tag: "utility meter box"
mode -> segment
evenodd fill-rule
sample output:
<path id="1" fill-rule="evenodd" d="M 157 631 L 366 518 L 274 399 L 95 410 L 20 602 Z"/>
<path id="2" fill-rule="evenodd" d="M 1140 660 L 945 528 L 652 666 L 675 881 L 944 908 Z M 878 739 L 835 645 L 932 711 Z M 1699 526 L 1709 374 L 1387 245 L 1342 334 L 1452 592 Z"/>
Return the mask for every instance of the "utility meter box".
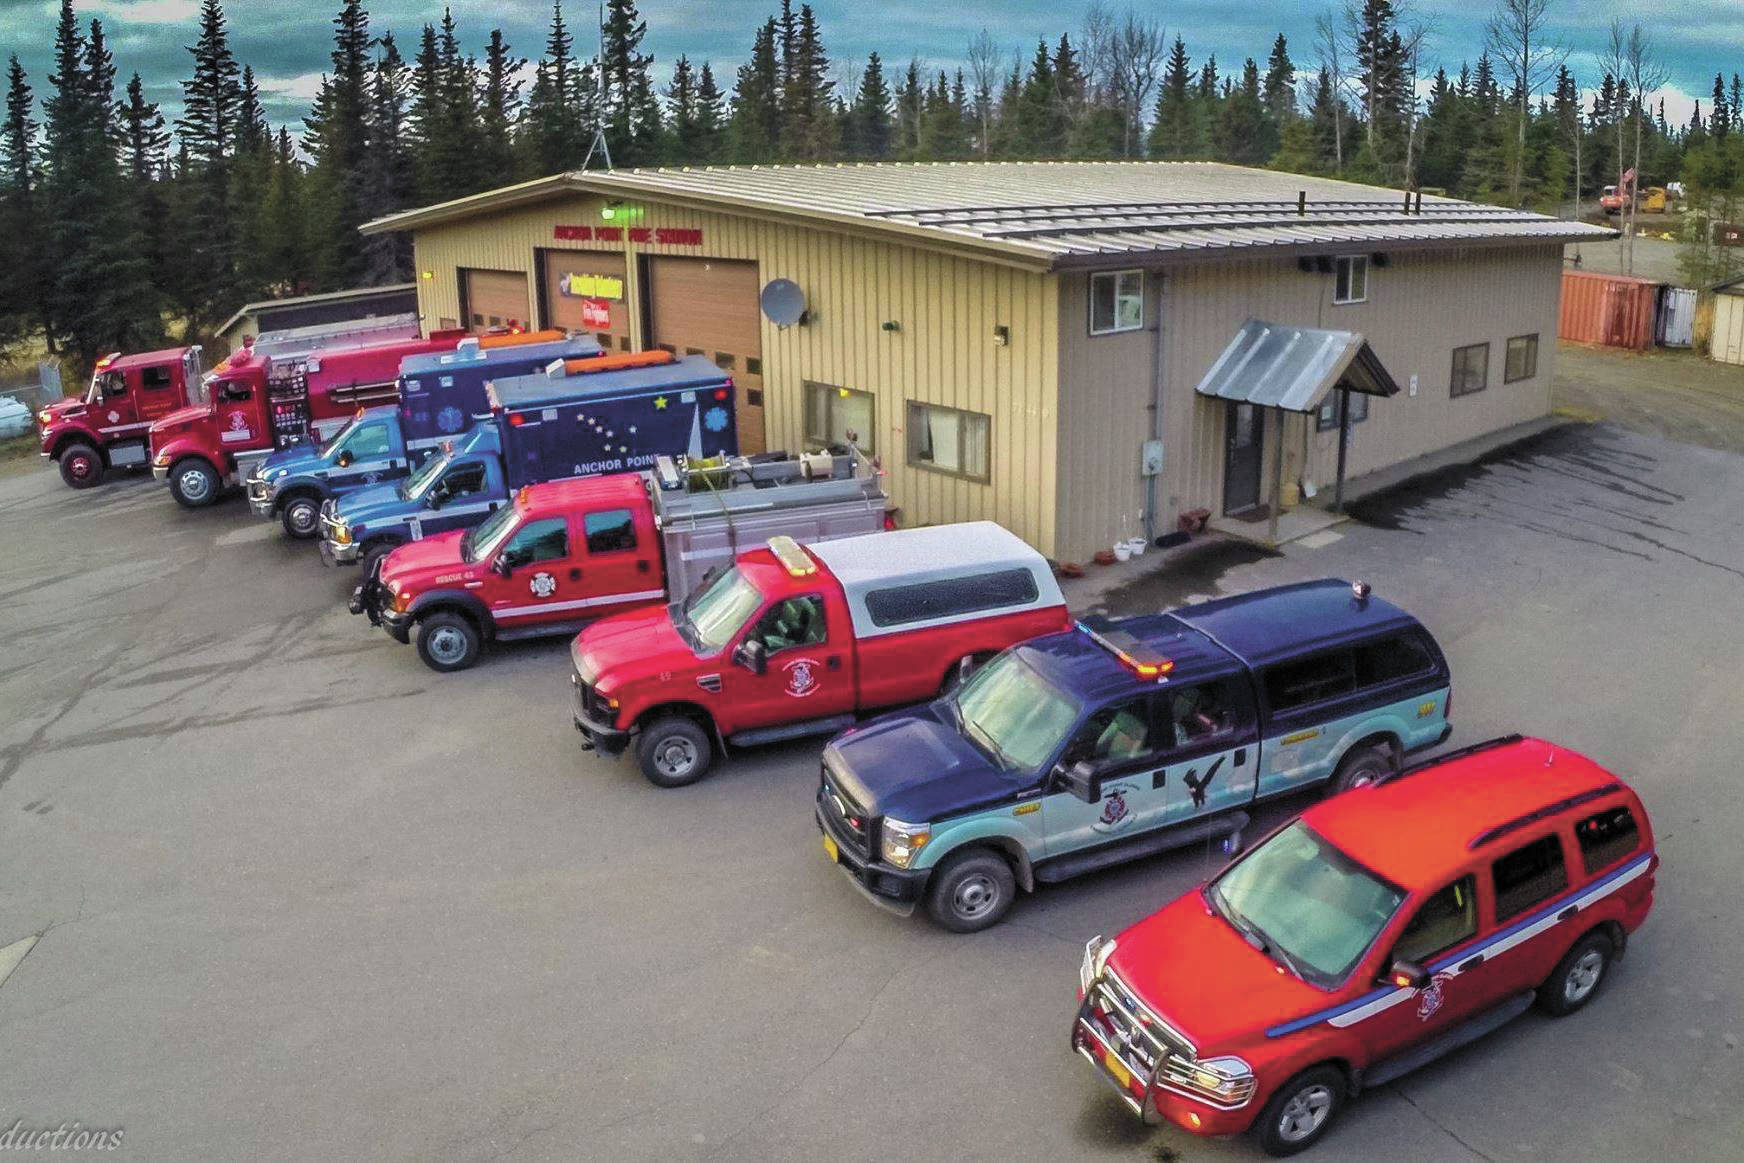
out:
<path id="1" fill-rule="evenodd" d="M 1146 477 L 1152 477 L 1160 475 L 1163 469 L 1164 453 L 1163 441 L 1159 439 L 1146 440 L 1142 446 L 1141 463 L 1141 474 Z"/>

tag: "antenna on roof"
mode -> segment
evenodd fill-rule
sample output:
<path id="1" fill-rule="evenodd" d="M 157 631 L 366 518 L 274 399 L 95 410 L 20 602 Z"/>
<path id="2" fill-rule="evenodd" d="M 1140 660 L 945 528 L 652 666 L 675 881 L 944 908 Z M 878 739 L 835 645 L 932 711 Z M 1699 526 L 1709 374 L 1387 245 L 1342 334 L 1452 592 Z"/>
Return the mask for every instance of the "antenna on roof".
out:
<path id="1" fill-rule="evenodd" d="M 596 89 L 594 97 L 594 130 L 590 145 L 581 167 L 584 171 L 588 169 L 597 153 L 601 158 L 606 172 L 614 169 L 605 132 L 606 79 L 604 69 L 605 36 L 604 19 L 604 2 L 599 5 L 598 28 L 598 44 L 595 61 Z"/>

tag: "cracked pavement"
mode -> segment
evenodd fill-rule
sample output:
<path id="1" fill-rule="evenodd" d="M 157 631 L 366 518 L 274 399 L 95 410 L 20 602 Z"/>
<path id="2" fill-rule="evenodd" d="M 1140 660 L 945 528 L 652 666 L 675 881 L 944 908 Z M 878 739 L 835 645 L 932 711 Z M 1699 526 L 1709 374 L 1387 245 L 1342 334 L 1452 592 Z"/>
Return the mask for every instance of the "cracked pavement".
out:
<path id="1" fill-rule="evenodd" d="M 1252 1147 L 1139 1126 L 1066 1045 L 1081 942 L 1128 926 L 1221 865 L 1209 845 L 1047 887 L 993 931 L 966 939 L 871 908 L 824 861 L 810 816 L 817 742 L 750 751 L 698 787 L 663 793 L 622 762 L 582 754 L 570 724 L 564 642 L 499 648 L 471 672 L 441 678 L 342 607 L 352 580 L 232 501 L 189 514 L 141 475 L 73 494 L 47 469 L 0 479 L 0 949 L 42 935 L 0 988 L 0 1115 L 126 1126 L 126 1151 L 140 1157 L 763 1160 L 777 1158 L 1257 1159 Z M 1360 576 L 1425 618 L 1455 667 L 1455 745 L 1517 728 L 1592 753 L 1637 783 L 1654 815 L 1664 858 L 1657 910 L 1595 1005 L 1564 1023 L 1535 1016 L 1354 1103 L 1315 1159 L 1731 1159 L 1744 1132 L 1744 987 L 1737 978 L 1740 697 L 1744 681 L 1744 458 L 1599 427 L 1554 434 L 1482 467 L 1445 474 L 1370 505 L 1328 545 L 1267 556 L 1203 546 L 1108 600 L 1120 612 L 1319 575 Z"/>

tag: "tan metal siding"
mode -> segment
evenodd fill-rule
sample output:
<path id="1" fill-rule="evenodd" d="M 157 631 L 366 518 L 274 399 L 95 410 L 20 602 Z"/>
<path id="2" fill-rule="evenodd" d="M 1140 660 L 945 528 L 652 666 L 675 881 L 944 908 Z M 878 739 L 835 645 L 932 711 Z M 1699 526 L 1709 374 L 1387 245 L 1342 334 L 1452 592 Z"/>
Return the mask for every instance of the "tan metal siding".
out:
<path id="1" fill-rule="evenodd" d="M 1713 298 L 1713 328 L 1709 351 L 1714 360 L 1731 364 L 1744 364 L 1744 296 L 1729 294 L 1715 294 Z"/>
<path id="2" fill-rule="evenodd" d="M 991 518 L 1005 525 L 1045 553 L 1054 554 L 1058 426 L 1054 407 L 1059 361 L 1058 299 L 1054 277 L 850 234 L 737 215 L 700 211 L 645 201 L 640 226 L 703 230 L 702 246 L 554 241 L 556 224 L 599 225 L 599 198 L 575 198 L 419 230 L 414 237 L 420 308 L 426 329 L 459 312 L 455 275 L 460 267 L 531 270 L 534 249 L 555 246 L 610 252 L 755 260 L 760 285 L 776 277 L 792 278 L 806 291 L 811 318 L 806 325 L 779 329 L 759 315 L 765 384 L 766 428 L 770 447 L 799 448 L 804 437 L 803 382 L 825 383 L 874 393 L 878 447 L 892 496 L 908 525 Z M 905 401 L 910 399 L 987 414 L 992 417 L 991 481 L 979 484 L 906 465 Z M 628 301 L 642 301 L 640 263 L 628 262 Z M 633 345 L 649 346 L 645 319 L 632 319 Z M 1010 346 L 994 344 L 994 326 L 1010 327 Z M 900 331 L 881 330 L 885 321 L 899 322 Z"/>

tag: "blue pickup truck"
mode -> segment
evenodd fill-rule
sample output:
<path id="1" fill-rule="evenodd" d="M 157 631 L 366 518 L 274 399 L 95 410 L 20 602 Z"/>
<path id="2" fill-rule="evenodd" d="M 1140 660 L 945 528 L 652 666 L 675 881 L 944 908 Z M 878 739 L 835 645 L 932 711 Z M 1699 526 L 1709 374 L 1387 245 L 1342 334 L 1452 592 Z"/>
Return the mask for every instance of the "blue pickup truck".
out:
<path id="1" fill-rule="evenodd" d="M 697 459 L 737 453 L 733 382 L 707 358 L 651 352 L 554 362 L 539 373 L 491 381 L 488 387 L 489 415 L 461 437 L 443 443 L 441 450 L 404 481 L 358 489 L 320 506 L 321 557 L 328 565 L 368 564 L 400 544 L 479 524 L 523 486 L 557 479 L 651 469 L 660 455 Z"/>
<path id="2" fill-rule="evenodd" d="M 826 747 L 815 810 L 827 854 L 872 901 L 906 914 L 922 902 L 933 921 L 956 932 L 976 931 L 998 922 L 1023 890 L 1192 843 L 1237 838 L 1254 803 L 1316 787 L 1342 791 L 1368 784 L 1397 769 L 1404 755 L 1446 740 L 1451 681 L 1444 655 L 1428 631 L 1404 610 L 1370 594 L 1368 586 L 1329 579 L 1265 590 L 1123 620 L 1085 619 L 1070 631 L 1039 637 L 1004 651 L 949 696 L 873 720 L 839 736 Z"/>
<path id="3" fill-rule="evenodd" d="M 493 379 L 531 374 L 557 361 L 598 358 L 604 351 L 592 337 L 546 339 L 538 335 L 463 340 L 454 351 L 407 357 L 401 364 L 398 382 L 399 404 L 363 409 L 326 443 L 294 445 L 271 454 L 248 475 L 246 488 L 252 513 L 263 519 L 279 518 L 288 537 L 311 539 L 319 533 L 319 512 L 324 502 L 360 488 L 405 477 L 435 453 L 443 442 L 464 433 L 477 419 L 488 413 L 487 384 Z"/>

